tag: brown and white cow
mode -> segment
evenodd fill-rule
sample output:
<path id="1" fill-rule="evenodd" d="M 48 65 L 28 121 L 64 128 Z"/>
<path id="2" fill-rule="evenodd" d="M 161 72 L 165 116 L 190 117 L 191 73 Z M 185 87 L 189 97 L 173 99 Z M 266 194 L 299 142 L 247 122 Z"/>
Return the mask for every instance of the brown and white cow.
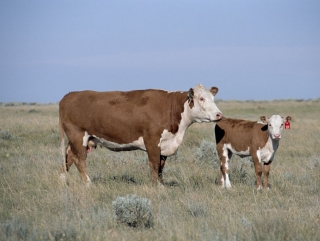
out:
<path id="1" fill-rule="evenodd" d="M 176 152 L 182 141 L 186 130 L 193 122 L 212 122 L 221 119 L 222 114 L 214 102 L 214 97 L 218 91 L 218 87 L 213 87 L 209 90 L 200 84 L 186 92 L 171 92 L 153 89 L 145 90 L 136 90 L 125 92 L 116 91 L 112 92 L 102 92 L 88 91 L 72 92 L 64 96 L 59 105 L 60 131 L 63 160 L 61 175 L 63 180 L 72 163 L 75 164 L 84 182 L 90 185 L 90 179 L 86 171 L 86 163 L 87 153 L 95 146 L 100 145 L 114 151 L 142 150 L 147 152 L 151 169 L 153 181 L 163 183 L 162 174 L 166 158 Z M 66 149 L 64 145 L 64 132 L 68 138 L 69 143 Z"/>
<path id="2" fill-rule="evenodd" d="M 273 160 L 279 144 L 284 125 L 285 120 L 291 120 L 291 116 L 287 116 L 285 119 L 278 115 L 274 115 L 269 118 L 262 116 L 260 118 L 263 123 L 246 120 L 227 118 L 223 118 L 215 125 L 215 134 L 218 154 L 220 159 L 220 185 L 223 187 L 230 188 L 231 184 L 229 178 L 229 161 L 234 153 L 235 154 L 241 157 L 251 156 L 254 163 L 256 178 L 256 186 L 259 190 L 261 187 L 262 163 L 264 164 L 264 175 L 263 188 L 269 188 L 268 179 L 270 169 L 270 165 Z"/>

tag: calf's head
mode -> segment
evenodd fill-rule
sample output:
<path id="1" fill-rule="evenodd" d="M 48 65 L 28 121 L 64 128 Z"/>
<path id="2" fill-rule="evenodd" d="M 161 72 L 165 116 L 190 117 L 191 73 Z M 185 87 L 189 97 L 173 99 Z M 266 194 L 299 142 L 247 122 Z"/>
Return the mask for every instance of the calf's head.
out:
<path id="1" fill-rule="evenodd" d="M 273 115 L 269 118 L 268 118 L 265 116 L 261 116 L 260 118 L 262 122 L 268 125 L 268 130 L 270 135 L 272 139 L 280 139 L 281 137 L 282 132 L 284 128 L 284 124 L 286 120 L 290 121 L 292 117 L 288 116 L 284 118 L 283 118 L 279 115 Z"/>
<path id="2" fill-rule="evenodd" d="M 214 101 L 214 97 L 217 93 L 219 88 L 215 87 L 211 87 L 209 90 L 200 84 L 199 84 L 192 88 L 190 89 L 188 95 L 189 99 L 190 117 L 196 122 L 210 122 L 220 120 L 222 117 L 222 112 L 219 110 Z"/>

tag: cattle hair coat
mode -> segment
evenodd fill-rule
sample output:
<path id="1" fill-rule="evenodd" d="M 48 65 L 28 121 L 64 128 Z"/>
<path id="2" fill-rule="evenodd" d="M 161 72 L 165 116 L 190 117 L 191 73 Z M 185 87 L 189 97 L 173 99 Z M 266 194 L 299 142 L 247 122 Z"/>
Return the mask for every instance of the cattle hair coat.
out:
<path id="1" fill-rule="evenodd" d="M 90 185 L 90 179 L 86 171 L 86 163 L 87 153 L 99 144 L 113 151 L 119 151 L 142 150 L 147 152 L 153 181 L 163 183 L 162 172 L 167 156 L 173 155 L 181 143 L 185 132 L 190 125 L 195 122 L 210 122 L 219 120 L 223 115 L 214 102 L 214 97 L 219 90 L 215 86 L 208 90 L 200 84 L 186 92 L 171 92 L 153 89 L 145 90 L 136 90 L 124 92 L 117 91 L 107 92 L 86 91 L 72 92 L 64 96 L 59 104 L 60 133 L 63 162 L 60 176 L 64 179 L 72 164 L 75 164 L 84 182 Z M 68 144 L 65 148 L 64 139 L 65 133 L 68 139 Z"/>
<path id="2" fill-rule="evenodd" d="M 220 186 L 230 188 L 231 184 L 229 178 L 229 162 L 233 154 L 243 157 L 251 156 L 254 164 L 256 179 L 256 185 L 257 189 L 260 189 L 262 184 L 261 180 L 262 170 L 262 164 L 264 164 L 264 177 L 263 188 L 269 188 L 268 180 L 270 167 L 280 143 L 281 134 L 283 130 L 284 121 L 287 120 L 287 121 L 292 120 L 290 116 L 283 118 L 278 115 L 274 115 L 269 118 L 261 116 L 261 122 L 230 118 L 223 118 L 218 122 L 216 124 L 215 129 L 215 133 L 217 152 L 220 159 Z"/>

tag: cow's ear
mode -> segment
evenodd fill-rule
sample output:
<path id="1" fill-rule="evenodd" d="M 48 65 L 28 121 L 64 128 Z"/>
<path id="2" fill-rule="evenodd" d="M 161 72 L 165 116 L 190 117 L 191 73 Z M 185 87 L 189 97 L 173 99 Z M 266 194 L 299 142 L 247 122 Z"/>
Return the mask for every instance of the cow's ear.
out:
<path id="1" fill-rule="evenodd" d="M 195 91 L 191 88 L 190 87 L 188 94 L 188 100 L 189 102 L 193 102 L 194 92 Z"/>
<path id="2" fill-rule="evenodd" d="M 261 116 L 260 119 L 263 123 L 267 123 L 267 117 L 265 116 Z"/>
<path id="3" fill-rule="evenodd" d="M 211 87 L 210 92 L 215 96 L 218 92 L 218 88 L 216 87 Z"/>

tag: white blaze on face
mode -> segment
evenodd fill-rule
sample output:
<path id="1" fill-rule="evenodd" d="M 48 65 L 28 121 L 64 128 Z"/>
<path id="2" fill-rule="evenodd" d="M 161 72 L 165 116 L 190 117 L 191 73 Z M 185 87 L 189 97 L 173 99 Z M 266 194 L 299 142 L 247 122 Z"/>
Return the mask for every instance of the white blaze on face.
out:
<path id="1" fill-rule="evenodd" d="M 196 122 L 208 122 L 215 121 L 221 118 L 222 114 L 221 112 L 216 105 L 214 101 L 214 95 L 210 91 L 200 84 L 195 86 L 193 90 L 194 94 L 193 98 L 194 106 L 190 111 L 191 118 Z"/>
<path id="2" fill-rule="evenodd" d="M 281 116 L 277 115 L 273 115 L 268 119 L 267 120 L 268 126 L 268 130 L 272 139 L 280 139 L 283 130 L 284 120 Z"/>

